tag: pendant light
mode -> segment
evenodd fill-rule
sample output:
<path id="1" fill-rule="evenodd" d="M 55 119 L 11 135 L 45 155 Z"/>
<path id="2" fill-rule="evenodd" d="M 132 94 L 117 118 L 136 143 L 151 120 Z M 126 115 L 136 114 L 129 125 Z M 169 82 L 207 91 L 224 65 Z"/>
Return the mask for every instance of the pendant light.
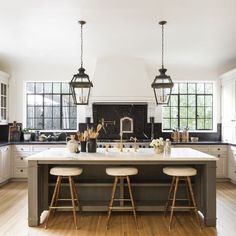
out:
<path id="1" fill-rule="evenodd" d="M 158 105 L 168 104 L 173 86 L 174 85 L 172 81 L 170 76 L 166 75 L 167 68 L 166 70 L 164 67 L 164 25 L 168 22 L 164 21 L 160 21 L 159 24 L 161 25 L 162 29 L 162 66 L 160 70 L 159 68 L 160 75 L 157 75 L 154 80 L 151 86 L 153 86 L 152 87 L 154 91 L 156 103 Z"/>
<path id="2" fill-rule="evenodd" d="M 79 73 L 75 74 L 72 79 L 70 83 L 70 88 L 72 93 L 73 101 L 75 105 L 88 105 L 89 101 L 89 98 L 91 87 L 93 87 L 93 85 L 91 81 L 89 80 L 89 76 L 85 73 L 85 69 L 83 67 L 83 25 L 87 22 L 83 21 L 79 21 L 78 23 L 80 24 L 81 28 L 81 65 L 79 69 L 78 68 Z"/>

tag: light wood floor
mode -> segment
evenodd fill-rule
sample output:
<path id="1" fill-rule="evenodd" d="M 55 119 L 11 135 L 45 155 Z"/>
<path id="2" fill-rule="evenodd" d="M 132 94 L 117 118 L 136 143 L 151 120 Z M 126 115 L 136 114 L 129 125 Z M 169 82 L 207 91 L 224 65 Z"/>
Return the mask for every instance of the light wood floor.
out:
<path id="1" fill-rule="evenodd" d="M 0 188 L 0 236 L 47 236 L 54 235 L 73 236 L 77 235 L 82 236 L 101 236 L 105 235 L 120 236 L 184 236 L 232 236 L 236 235 L 236 186 L 230 183 L 217 183 L 217 228 L 212 228 L 206 227 L 200 230 L 194 218 L 190 217 L 190 213 L 177 213 L 174 219 L 172 230 L 168 232 L 168 218 L 165 218 L 161 212 L 148 213 L 138 212 L 138 217 L 139 229 L 137 232 L 131 213 L 119 213 L 115 212 L 112 216 L 110 224 L 110 229 L 106 231 L 105 227 L 106 219 L 106 213 L 85 213 L 79 214 L 78 221 L 79 230 L 74 230 L 72 214 L 68 212 L 58 212 L 54 218 L 49 222 L 49 229 L 45 230 L 43 226 L 37 227 L 28 227 L 27 222 L 27 184 L 24 182 L 12 182 Z"/>

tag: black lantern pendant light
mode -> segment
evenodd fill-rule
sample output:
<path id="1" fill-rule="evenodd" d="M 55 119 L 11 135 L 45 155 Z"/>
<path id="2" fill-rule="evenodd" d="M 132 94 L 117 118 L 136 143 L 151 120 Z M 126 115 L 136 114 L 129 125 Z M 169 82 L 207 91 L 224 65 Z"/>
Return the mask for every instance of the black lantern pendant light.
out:
<path id="1" fill-rule="evenodd" d="M 164 21 L 160 21 L 159 24 L 161 25 L 162 29 L 162 66 L 160 70 L 159 68 L 160 75 L 156 76 L 155 79 L 151 85 L 154 91 L 156 102 L 157 106 L 158 105 L 168 104 L 173 86 L 174 85 L 170 77 L 171 76 L 166 75 L 167 68 L 166 70 L 164 67 L 164 25 L 168 22 Z"/>
<path id="2" fill-rule="evenodd" d="M 78 22 L 81 26 L 81 67 L 78 69 L 79 73 L 75 74 L 72 79 L 70 83 L 69 82 L 72 93 L 72 97 L 73 97 L 74 104 L 79 105 L 88 105 L 89 101 L 89 98 L 91 87 L 93 87 L 93 85 L 91 81 L 89 80 L 89 76 L 85 73 L 85 69 L 83 67 L 83 25 L 87 22 L 83 21 L 80 21 Z"/>

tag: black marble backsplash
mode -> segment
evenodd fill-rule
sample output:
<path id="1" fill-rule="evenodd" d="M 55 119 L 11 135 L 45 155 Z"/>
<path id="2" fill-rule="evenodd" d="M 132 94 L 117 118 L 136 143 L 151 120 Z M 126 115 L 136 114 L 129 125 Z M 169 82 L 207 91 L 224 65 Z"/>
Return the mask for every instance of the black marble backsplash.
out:
<path id="1" fill-rule="evenodd" d="M 130 134 L 124 134 L 123 138 L 128 140 L 131 136 L 136 137 L 140 140 L 151 140 L 151 128 L 152 124 L 149 122 L 147 122 L 147 104 L 93 104 L 93 116 L 94 124 L 79 123 L 79 130 L 83 131 L 87 129 L 87 126 L 96 128 L 97 124 L 102 122 L 101 121 L 103 117 L 105 121 L 104 129 L 100 132 L 98 139 L 103 140 L 111 140 L 120 138 L 119 134 L 120 130 L 120 117 L 128 116 L 134 119 L 134 132 Z M 189 136 L 195 136 L 199 137 L 199 141 L 221 141 L 221 123 L 217 123 L 217 132 L 199 132 L 195 133 L 189 132 Z M 154 138 L 162 137 L 165 139 L 171 137 L 171 132 L 162 132 L 162 123 L 154 123 Z"/>
<path id="2" fill-rule="evenodd" d="M 123 134 L 123 139 L 128 139 L 132 136 L 136 136 L 139 140 L 145 138 L 144 130 L 145 132 L 147 124 L 147 104 L 143 103 L 125 104 L 126 103 L 118 104 L 104 104 L 94 103 L 93 106 L 93 119 L 95 128 L 99 123 L 104 122 L 104 126 L 99 135 L 99 139 L 119 139 L 120 127 L 120 119 L 124 117 L 128 117 L 133 119 L 133 133 Z"/>

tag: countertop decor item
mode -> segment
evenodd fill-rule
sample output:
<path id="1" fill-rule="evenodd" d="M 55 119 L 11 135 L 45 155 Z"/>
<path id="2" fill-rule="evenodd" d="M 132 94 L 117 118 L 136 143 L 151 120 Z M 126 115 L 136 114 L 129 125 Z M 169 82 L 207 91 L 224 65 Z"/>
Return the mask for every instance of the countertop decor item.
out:
<path id="1" fill-rule="evenodd" d="M 70 87 L 72 92 L 72 96 L 73 98 L 74 104 L 79 105 L 88 105 L 89 101 L 89 98 L 91 87 L 93 87 L 93 85 L 89 78 L 89 74 L 88 76 L 85 72 L 85 70 L 83 67 L 83 25 L 87 22 L 83 21 L 79 21 L 78 23 L 80 24 L 81 28 L 81 65 L 79 69 L 78 68 L 79 73 L 75 74 L 74 75 L 70 83 Z"/>
<path id="2" fill-rule="evenodd" d="M 41 134 L 39 137 L 39 141 L 42 141 L 40 142 L 45 141 L 47 140 L 47 136 L 45 134 Z"/>
<path id="3" fill-rule="evenodd" d="M 156 76 L 151 86 L 153 86 L 152 87 L 154 91 L 156 103 L 158 105 L 168 104 L 172 90 L 172 89 L 174 85 L 172 81 L 170 76 L 166 74 L 167 69 L 164 68 L 164 25 L 168 22 L 164 21 L 160 21 L 159 24 L 161 25 L 162 29 L 162 66 L 160 70 L 159 68 L 160 75 Z"/>
<path id="4" fill-rule="evenodd" d="M 181 134 L 179 130 L 177 129 L 173 129 L 173 132 L 171 134 L 171 139 L 175 142 L 180 142 Z"/>
<path id="5" fill-rule="evenodd" d="M 22 131 L 23 133 L 24 141 L 30 141 L 31 137 L 31 134 L 29 129 L 28 128 L 24 128 Z"/>
<path id="6" fill-rule="evenodd" d="M 156 153 L 159 154 L 164 152 L 164 143 L 163 138 L 158 138 L 160 139 L 153 139 L 151 143 L 150 144 L 151 147 L 153 147 Z"/>
<path id="7" fill-rule="evenodd" d="M 70 152 L 72 153 L 76 153 L 78 152 L 78 148 L 79 144 L 78 143 L 75 139 L 75 135 L 70 135 L 70 139 L 67 143 L 67 147 Z"/>
<path id="8" fill-rule="evenodd" d="M 14 141 L 19 142 L 20 140 L 21 134 L 21 130 L 20 132 L 21 128 L 20 125 L 18 125 L 16 121 L 13 121 L 13 124 L 9 126 L 9 130 L 8 141 Z"/>
<path id="9" fill-rule="evenodd" d="M 199 138 L 200 137 L 191 137 L 191 142 L 198 142 Z"/>
<path id="10" fill-rule="evenodd" d="M 97 142 L 96 138 L 90 138 L 88 141 L 88 152 L 91 153 L 95 153 L 97 149 Z"/>

